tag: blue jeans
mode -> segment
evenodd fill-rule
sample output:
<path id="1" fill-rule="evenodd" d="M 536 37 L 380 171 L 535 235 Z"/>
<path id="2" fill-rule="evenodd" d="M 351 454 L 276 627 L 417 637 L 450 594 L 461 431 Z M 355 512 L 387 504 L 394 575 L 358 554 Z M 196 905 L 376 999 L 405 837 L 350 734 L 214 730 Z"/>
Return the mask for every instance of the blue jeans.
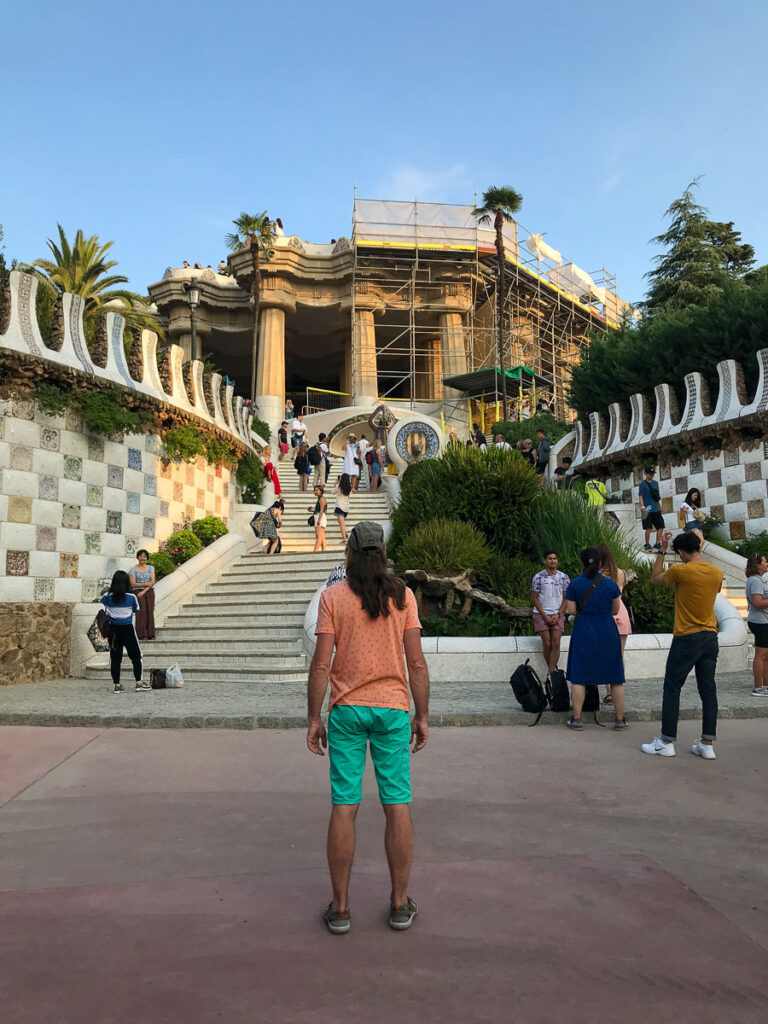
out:
<path id="1" fill-rule="evenodd" d="M 689 673 L 694 669 L 698 689 L 702 704 L 702 739 L 715 740 L 718 708 L 715 674 L 719 650 L 716 633 L 712 631 L 702 631 L 692 634 L 673 637 L 666 665 L 663 693 L 661 738 L 668 741 L 676 741 L 679 712 L 680 693 Z"/>

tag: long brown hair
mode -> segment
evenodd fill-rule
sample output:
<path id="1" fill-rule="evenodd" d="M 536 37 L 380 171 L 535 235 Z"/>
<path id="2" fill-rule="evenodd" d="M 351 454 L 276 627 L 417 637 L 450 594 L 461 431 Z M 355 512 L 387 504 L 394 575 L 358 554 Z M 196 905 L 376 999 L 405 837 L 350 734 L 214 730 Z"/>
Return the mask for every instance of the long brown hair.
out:
<path id="1" fill-rule="evenodd" d="M 600 569 L 618 583 L 618 570 L 612 550 L 607 544 L 603 542 L 597 545 L 597 550 L 600 555 Z"/>
<path id="2" fill-rule="evenodd" d="M 401 610 L 405 608 L 406 590 L 404 582 L 390 572 L 386 552 L 385 546 L 378 550 L 357 551 L 348 544 L 346 566 L 347 582 L 352 592 L 360 598 L 363 607 L 370 617 L 375 620 L 380 616 L 386 618 L 390 612 L 390 601 L 394 602 L 396 609 Z"/>
<path id="3" fill-rule="evenodd" d="M 748 556 L 745 570 L 745 574 L 748 578 L 754 575 L 760 575 L 758 566 L 765 556 L 760 553 L 753 553 Z"/>

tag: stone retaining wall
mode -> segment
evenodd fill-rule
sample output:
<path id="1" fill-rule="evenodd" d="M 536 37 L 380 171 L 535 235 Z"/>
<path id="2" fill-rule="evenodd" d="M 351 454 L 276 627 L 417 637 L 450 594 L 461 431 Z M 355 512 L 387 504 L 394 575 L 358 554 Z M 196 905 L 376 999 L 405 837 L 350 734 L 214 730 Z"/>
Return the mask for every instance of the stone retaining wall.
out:
<path id="1" fill-rule="evenodd" d="M 72 605 L 64 603 L 47 604 L 44 610 L 34 604 L 26 603 L 0 603 L 0 685 L 35 682 L 66 676 L 69 670 Z"/>

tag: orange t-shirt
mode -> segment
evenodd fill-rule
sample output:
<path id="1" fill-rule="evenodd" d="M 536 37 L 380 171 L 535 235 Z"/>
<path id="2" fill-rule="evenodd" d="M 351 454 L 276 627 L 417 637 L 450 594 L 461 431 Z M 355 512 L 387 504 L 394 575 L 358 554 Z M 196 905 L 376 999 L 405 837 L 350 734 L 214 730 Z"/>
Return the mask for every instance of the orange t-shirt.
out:
<path id="1" fill-rule="evenodd" d="M 315 635 L 330 633 L 335 636 L 335 654 L 330 672 L 331 688 L 329 711 L 335 704 L 369 706 L 409 710 L 410 702 L 403 646 L 405 630 L 421 627 L 415 598 L 411 589 L 406 589 L 405 607 L 401 611 L 391 602 L 389 615 L 372 620 L 345 580 L 326 589 L 320 599 Z"/>

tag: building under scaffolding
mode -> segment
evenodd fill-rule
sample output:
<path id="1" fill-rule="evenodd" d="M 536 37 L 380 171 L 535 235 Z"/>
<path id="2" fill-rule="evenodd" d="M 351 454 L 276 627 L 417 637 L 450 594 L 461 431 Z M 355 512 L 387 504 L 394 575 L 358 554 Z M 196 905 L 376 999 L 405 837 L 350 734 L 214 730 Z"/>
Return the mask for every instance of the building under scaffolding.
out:
<path id="1" fill-rule="evenodd" d="M 315 245 L 295 236 L 279 236 L 262 261 L 257 374 L 254 398 L 264 419 L 281 419 L 286 398 L 307 412 L 388 402 L 403 402 L 426 413 L 465 423 L 473 413 L 498 402 L 500 392 L 496 338 L 497 293 L 495 231 L 477 224 L 473 206 L 356 199 L 354 204 L 352 237 Z M 588 275 L 536 235 L 511 222 L 503 225 L 507 280 L 503 300 L 503 360 L 505 368 L 523 368 L 508 388 L 508 397 L 521 405 L 544 392 L 560 416 L 568 416 L 565 394 L 568 369 L 593 331 L 617 325 L 632 309 L 617 296 L 614 278 L 605 271 Z M 241 387 L 250 380 L 253 345 L 252 264 L 248 249 L 230 254 L 225 273 L 193 268 L 171 268 L 148 290 L 167 326 L 167 336 L 188 354 L 197 351 Z"/>
<path id="2" fill-rule="evenodd" d="M 441 366 L 441 340 L 434 315 L 442 308 L 458 313 L 465 338 L 467 372 L 491 369 L 498 365 L 496 325 L 498 295 L 495 231 L 478 225 L 471 206 L 354 199 L 352 300 L 354 321 L 356 308 L 371 309 L 370 296 L 374 294 L 383 302 L 376 315 L 376 347 L 381 395 L 403 401 L 457 400 L 456 390 L 444 388 L 443 381 L 458 368 Z M 604 269 L 589 275 L 515 221 L 503 226 L 506 261 L 503 331 L 503 359 L 505 367 L 528 367 L 536 376 L 520 375 L 517 384 L 508 384 L 508 399 L 520 403 L 524 393 L 548 390 L 559 414 L 566 413 L 565 390 L 568 370 L 593 331 L 616 325 L 632 309 L 616 295 L 615 278 Z M 485 401 L 499 402 L 500 376 L 492 372 Z M 353 329 L 353 362 L 357 359 Z"/>

